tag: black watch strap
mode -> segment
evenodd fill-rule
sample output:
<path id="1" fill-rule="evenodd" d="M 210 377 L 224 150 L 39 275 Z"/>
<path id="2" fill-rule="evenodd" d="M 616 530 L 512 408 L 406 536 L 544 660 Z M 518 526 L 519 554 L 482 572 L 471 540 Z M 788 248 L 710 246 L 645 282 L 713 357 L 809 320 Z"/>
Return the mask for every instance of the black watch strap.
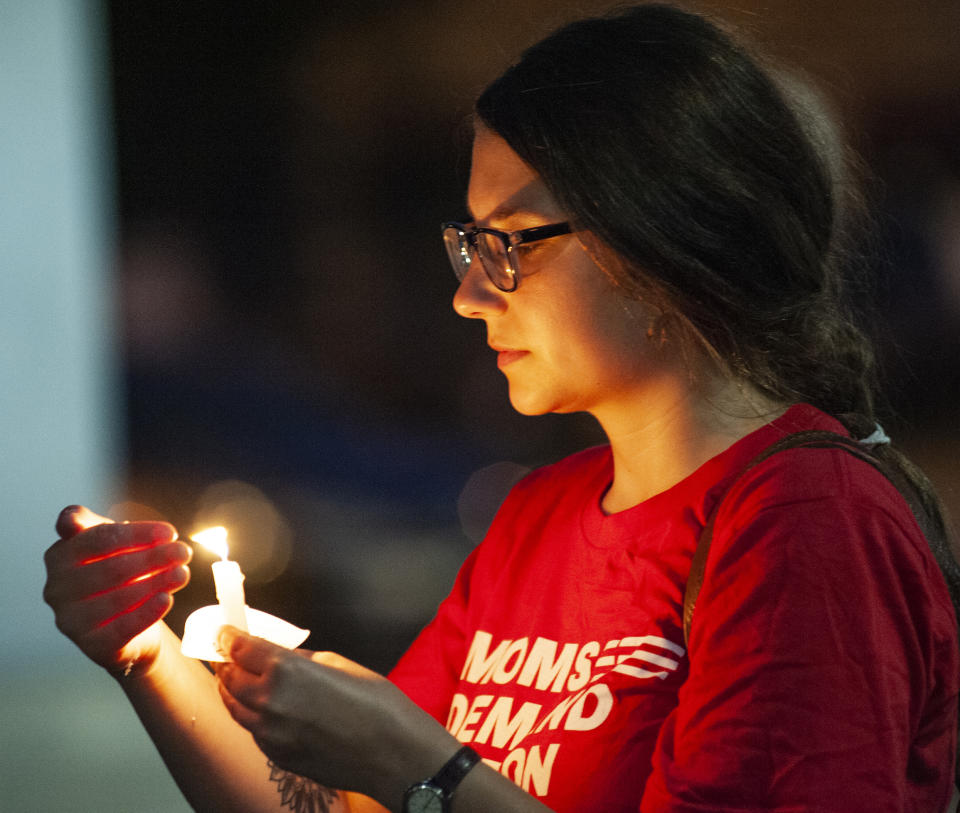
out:
<path id="1" fill-rule="evenodd" d="M 469 771 L 482 759 L 477 752 L 468 746 L 462 746 L 430 781 L 438 787 L 446 797 L 450 796 Z"/>

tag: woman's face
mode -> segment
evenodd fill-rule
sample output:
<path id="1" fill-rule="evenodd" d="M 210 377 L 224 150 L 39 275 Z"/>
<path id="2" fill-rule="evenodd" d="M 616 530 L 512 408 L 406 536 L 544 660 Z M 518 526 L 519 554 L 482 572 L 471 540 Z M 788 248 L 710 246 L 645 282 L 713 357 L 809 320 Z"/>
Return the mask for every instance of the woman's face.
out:
<path id="1" fill-rule="evenodd" d="M 646 394 L 666 370 L 667 361 L 658 341 L 648 338 L 655 330 L 656 315 L 642 304 L 621 295 L 587 253 L 575 233 L 518 247 L 520 267 L 519 286 L 513 293 L 503 293 L 490 282 L 478 261 L 473 263 L 454 296 L 453 307 L 462 317 L 483 319 L 487 328 L 488 343 L 497 354 L 497 364 L 509 382 L 510 401 L 522 414 L 587 411 L 602 419 L 603 411 L 636 402 L 634 396 Z M 497 134 L 479 125 L 474 142 L 468 201 L 475 225 L 512 231 L 568 220 L 538 175 Z"/>

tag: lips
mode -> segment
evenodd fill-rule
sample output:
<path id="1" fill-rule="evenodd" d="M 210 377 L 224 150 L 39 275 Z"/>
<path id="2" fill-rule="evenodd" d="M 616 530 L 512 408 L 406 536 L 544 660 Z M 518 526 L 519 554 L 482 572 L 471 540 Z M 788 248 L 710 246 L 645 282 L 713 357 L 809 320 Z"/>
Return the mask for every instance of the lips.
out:
<path id="1" fill-rule="evenodd" d="M 529 351 L 495 347 L 493 348 L 497 353 L 497 362 L 498 368 L 502 369 L 507 366 L 516 362 L 529 354 Z"/>

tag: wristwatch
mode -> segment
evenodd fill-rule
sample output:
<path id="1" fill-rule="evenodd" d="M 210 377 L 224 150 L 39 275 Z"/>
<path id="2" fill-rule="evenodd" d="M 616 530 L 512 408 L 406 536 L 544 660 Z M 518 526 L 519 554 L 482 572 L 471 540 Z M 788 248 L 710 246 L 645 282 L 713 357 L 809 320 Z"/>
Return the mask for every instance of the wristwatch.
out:
<path id="1" fill-rule="evenodd" d="M 403 813 L 450 813 L 450 800 L 459 783 L 481 758 L 470 746 L 462 746 L 436 775 L 428 779 L 414 784 L 405 791 L 402 809 Z"/>

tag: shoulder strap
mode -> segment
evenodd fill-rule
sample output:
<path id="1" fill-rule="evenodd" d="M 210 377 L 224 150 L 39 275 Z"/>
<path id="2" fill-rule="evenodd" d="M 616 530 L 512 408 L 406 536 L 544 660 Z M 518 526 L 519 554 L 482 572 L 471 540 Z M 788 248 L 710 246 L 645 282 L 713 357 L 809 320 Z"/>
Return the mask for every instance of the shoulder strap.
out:
<path id="1" fill-rule="evenodd" d="M 874 467 L 895 486 L 907 503 L 928 543 L 946 582 L 960 627 L 960 566 L 949 542 L 949 535 L 935 501 L 931 512 L 928 494 L 926 499 L 921 486 L 917 485 L 897 466 L 887 462 L 871 452 L 873 446 L 836 433 L 813 430 L 788 435 L 770 446 L 749 462 L 715 503 L 700 536 L 694 554 L 684 596 L 682 619 L 685 645 L 689 648 L 689 638 L 696 600 L 702 585 L 716 518 L 723 502 L 733 487 L 747 471 L 778 452 L 793 448 L 840 448 Z M 947 813 L 957 810 L 956 801 L 960 794 L 955 792 Z M 955 767 L 955 776 L 960 784 L 960 749 Z"/>
<path id="2" fill-rule="evenodd" d="M 697 597 L 702 586 L 716 518 L 722 504 L 732 488 L 747 472 L 776 453 L 792 448 L 841 448 L 873 466 L 885 476 L 904 494 L 904 488 L 897 477 L 884 464 L 871 454 L 867 446 L 846 436 L 827 431 L 810 430 L 787 435 L 764 450 L 747 464 L 723 494 L 719 496 L 700 535 L 692 560 L 684 595 L 682 619 L 685 644 L 688 644 L 691 626 Z"/>

